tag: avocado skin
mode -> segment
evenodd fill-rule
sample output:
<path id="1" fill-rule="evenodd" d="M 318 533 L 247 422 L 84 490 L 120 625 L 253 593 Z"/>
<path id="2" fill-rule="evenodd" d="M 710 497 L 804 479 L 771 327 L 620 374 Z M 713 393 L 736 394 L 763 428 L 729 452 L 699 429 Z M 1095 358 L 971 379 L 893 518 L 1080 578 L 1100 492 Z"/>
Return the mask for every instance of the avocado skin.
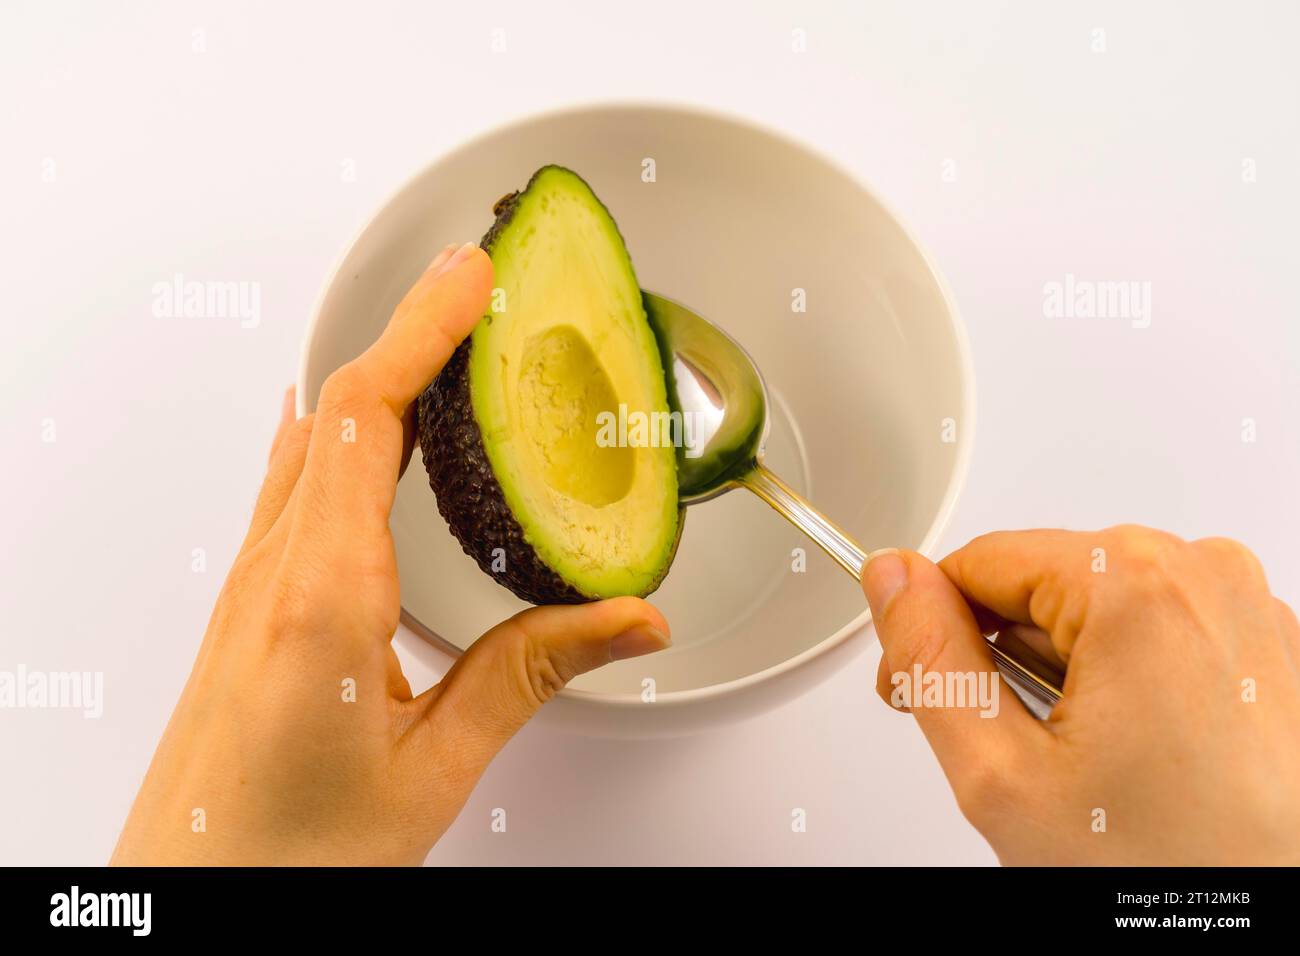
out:
<path id="1" fill-rule="evenodd" d="M 467 339 L 458 347 L 444 369 L 418 400 L 418 429 L 422 455 L 439 510 L 467 555 L 475 559 L 480 568 L 525 600 L 535 604 L 580 603 L 590 600 L 565 582 L 537 557 L 510 511 L 489 464 L 470 400 L 468 366 L 471 342 Z M 505 570 L 493 572 L 493 549 L 504 548 Z"/>
<path id="2" fill-rule="evenodd" d="M 424 464 L 441 514 L 466 554 L 475 560 L 480 569 L 525 601 L 535 604 L 582 604 L 598 599 L 577 591 L 538 557 L 509 508 L 501 488 L 492 471 L 473 412 L 468 373 L 472 341 L 468 336 L 457 348 L 448 362 L 417 400 L 416 426 Z M 513 217 L 519 198 L 548 166 L 535 172 L 525 189 L 505 195 L 494 204 L 495 221 L 479 244 L 490 255 L 494 244 Z M 640 597 L 657 589 L 666 575 L 679 544 L 686 510 L 679 507 L 676 539 L 662 573 Z M 504 549 L 505 571 L 493 571 L 493 550 Z"/>

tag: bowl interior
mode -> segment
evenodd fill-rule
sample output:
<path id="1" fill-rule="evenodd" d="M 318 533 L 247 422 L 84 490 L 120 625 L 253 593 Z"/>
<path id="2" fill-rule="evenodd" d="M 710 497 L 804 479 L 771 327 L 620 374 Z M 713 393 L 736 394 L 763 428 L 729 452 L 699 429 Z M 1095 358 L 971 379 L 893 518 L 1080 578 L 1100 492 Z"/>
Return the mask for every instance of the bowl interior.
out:
<path id="1" fill-rule="evenodd" d="M 898 223 L 853 179 L 799 145 L 739 121 L 674 108 L 617 105 L 546 115 L 497 130 L 456 150 L 418 175 L 371 222 L 346 256 L 324 295 L 305 353 L 299 401 L 310 410 L 326 376 L 375 340 L 397 302 L 439 247 L 485 233 L 495 199 L 525 183 L 546 162 L 570 166 L 587 180 L 618 222 L 643 287 L 678 300 L 718 323 L 748 349 L 765 376 L 773 399 L 766 463 L 870 549 L 886 546 L 920 547 L 938 530 L 968 438 L 965 361 L 955 317 L 923 255 Z M 658 694 L 689 691 L 747 677 L 783 663 L 865 617 L 865 600 L 848 576 L 757 498 L 739 490 L 688 509 L 679 554 L 665 583 L 651 598 L 672 624 L 674 647 L 667 652 L 602 668 L 570 686 L 591 693 L 633 698 L 652 677 Z M 525 605 L 487 576 L 462 552 L 437 511 L 417 452 L 399 487 L 391 523 L 400 569 L 403 607 L 424 629 L 459 649 Z"/>

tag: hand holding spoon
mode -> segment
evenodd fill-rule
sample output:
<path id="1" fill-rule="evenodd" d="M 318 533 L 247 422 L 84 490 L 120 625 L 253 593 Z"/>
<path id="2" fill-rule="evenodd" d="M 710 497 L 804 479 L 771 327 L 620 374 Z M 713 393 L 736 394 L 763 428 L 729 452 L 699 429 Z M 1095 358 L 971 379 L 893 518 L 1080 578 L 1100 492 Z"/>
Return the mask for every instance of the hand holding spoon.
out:
<path id="1" fill-rule="evenodd" d="M 663 354 L 670 406 L 691 419 L 691 449 L 678 451 L 679 498 L 683 505 L 692 506 L 741 486 L 754 493 L 806 534 L 855 579 L 860 581 L 867 554 L 849 535 L 763 465 L 763 451 L 769 430 L 767 389 L 759 370 L 741 346 L 715 325 L 676 302 L 643 290 L 644 307 Z M 990 649 L 1002 675 L 1024 696 L 1048 709 L 1061 697 L 1056 678 L 1039 665 L 1031 667 L 990 641 Z"/>

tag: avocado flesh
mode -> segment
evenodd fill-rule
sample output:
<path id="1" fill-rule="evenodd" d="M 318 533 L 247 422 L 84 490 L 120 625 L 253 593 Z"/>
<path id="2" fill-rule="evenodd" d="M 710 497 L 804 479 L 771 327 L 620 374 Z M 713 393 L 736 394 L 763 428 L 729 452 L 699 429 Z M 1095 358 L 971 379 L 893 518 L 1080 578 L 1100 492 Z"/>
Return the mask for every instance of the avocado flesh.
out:
<path id="1" fill-rule="evenodd" d="M 615 222 L 583 180 L 569 170 L 548 165 L 537 172 L 524 190 L 497 203 L 497 219 L 482 244 L 493 260 L 499 310 L 484 317 L 418 403 L 420 443 L 440 511 L 464 549 L 487 571 L 522 598 L 536 603 L 573 602 L 653 591 L 664 577 L 675 553 L 682 522 L 677 496 L 675 449 L 666 443 L 650 444 L 631 427 L 629 443 L 603 448 L 609 421 L 668 413 L 666 385 L 657 344 L 644 312 L 638 282 Z"/>

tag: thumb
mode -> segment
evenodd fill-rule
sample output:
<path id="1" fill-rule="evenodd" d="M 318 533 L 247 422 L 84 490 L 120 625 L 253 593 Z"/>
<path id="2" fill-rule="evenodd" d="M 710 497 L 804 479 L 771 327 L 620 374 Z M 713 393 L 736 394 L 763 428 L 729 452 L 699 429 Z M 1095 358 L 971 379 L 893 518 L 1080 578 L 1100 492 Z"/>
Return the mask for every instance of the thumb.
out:
<path id="1" fill-rule="evenodd" d="M 862 580 L 883 651 L 877 690 L 891 705 L 912 711 L 955 791 L 960 794 L 966 781 L 1006 769 L 1033 734 L 1044 732 L 1010 689 L 1004 685 L 970 607 L 939 568 L 919 554 L 887 549 L 869 555 Z"/>
<path id="2" fill-rule="evenodd" d="M 419 750 L 430 756 L 427 763 L 446 782 L 469 791 L 497 752 L 544 704 L 576 676 L 610 662 L 651 653 L 670 646 L 667 622 L 659 611 L 639 598 L 621 597 L 583 605 L 555 605 L 528 609 L 486 632 L 453 666 L 441 682 L 410 703 L 418 712 L 412 732 Z"/>

